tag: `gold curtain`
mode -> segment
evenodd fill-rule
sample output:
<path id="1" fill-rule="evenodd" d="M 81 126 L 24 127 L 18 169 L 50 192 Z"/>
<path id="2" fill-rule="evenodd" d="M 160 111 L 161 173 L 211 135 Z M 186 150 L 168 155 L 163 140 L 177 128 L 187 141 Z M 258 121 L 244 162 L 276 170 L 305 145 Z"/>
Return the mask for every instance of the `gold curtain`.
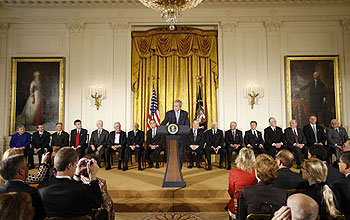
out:
<path id="1" fill-rule="evenodd" d="M 173 31 L 169 31 L 168 28 L 158 28 L 143 32 L 132 32 L 132 90 L 134 94 L 133 103 L 133 118 L 134 122 L 139 122 L 142 130 L 147 130 L 147 120 L 149 112 L 152 94 L 153 85 L 152 76 L 154 76 L 154 86 L 156 90 L 161 121 L 162 121 L 167 111 L 172 109 L 174 100 L 179 99 L 183 102 L 183 109 L 189 112 L 190 121 L 194 120 L 196 109 L 196 103 L 198 91 L 198 76 L 201 76 L 202 98 L 208 125 L 213 121 L 217 121 L 216 90 L 218 86 L 217 43 L 217 31 L 207 31 L 186 27 L 178 27 Z"/>

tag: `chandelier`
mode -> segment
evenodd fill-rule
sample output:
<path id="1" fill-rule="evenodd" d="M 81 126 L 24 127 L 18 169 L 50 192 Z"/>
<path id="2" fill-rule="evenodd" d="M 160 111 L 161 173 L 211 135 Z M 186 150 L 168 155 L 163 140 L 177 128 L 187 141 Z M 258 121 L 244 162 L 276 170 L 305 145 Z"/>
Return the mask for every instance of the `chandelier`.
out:
<path id="1" fill-rule="evenodd" d="M 149 8 L 159 11 L 161 13 L 161 17 L 168 23 L 170 24 L 169 28 L 170 30 L 174 30 L 175 28 L 175 24 L 181 16 L 182 11 L 196 7 L 202 0 L 139 0 L 142 4 Z"/>

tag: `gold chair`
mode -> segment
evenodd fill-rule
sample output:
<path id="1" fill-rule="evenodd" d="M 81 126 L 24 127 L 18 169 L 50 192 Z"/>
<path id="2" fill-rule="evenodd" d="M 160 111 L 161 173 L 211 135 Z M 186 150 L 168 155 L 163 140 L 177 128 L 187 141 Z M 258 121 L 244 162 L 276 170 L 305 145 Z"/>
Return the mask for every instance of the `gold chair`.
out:
<path id="1" fill-rule="evenodd" d="M 89 216 L 82 216 L 80 217 L 69 218 L 55 217 L 48 217 L 44 219 L 46 220 L 91 220 L 93 219 Z"/>
<path id="2" fill-rule="evenodd" d="M 239 203 L 242 192 L 242 190 L 235 190 L 234 193 L 235 209 L 235 213 L 236 219 L 238 218 L 239 214 Z M 229 214 L 229 220 L 232 220 L 232 218 Z"/>
<path id="3" fill-rule="evenodd" d="M 329 216 L 328 219 L 331 220 L 346 220 L 346 217 L 343 215 L 339 215 L 337 216 Z"/>
<path id="4" fill-rule="evenodd" d="M 247 220 L 268 220 L 272 219 L 273 216 L 270 214 L 249 214 L 246 219 Z"/>

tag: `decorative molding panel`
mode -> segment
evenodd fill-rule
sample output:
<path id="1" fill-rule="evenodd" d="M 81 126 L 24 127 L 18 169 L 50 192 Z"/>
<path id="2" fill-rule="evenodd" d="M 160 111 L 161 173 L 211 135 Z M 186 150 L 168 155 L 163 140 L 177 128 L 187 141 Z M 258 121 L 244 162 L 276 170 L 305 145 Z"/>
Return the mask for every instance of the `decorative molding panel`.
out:
<path id="1" fill-rule="evenodd" d="M 318 31 L 314 29 L 315 30 L 303 31 L 289 31 L 287 37 L 287 50 L 291 52 L 313 51 L 316 52 L 333 52 L 336 48 L 335 44 L 336 40 L 332 29 L 331 27 L 329 31 L 324 31 L 322 30 Z"/>

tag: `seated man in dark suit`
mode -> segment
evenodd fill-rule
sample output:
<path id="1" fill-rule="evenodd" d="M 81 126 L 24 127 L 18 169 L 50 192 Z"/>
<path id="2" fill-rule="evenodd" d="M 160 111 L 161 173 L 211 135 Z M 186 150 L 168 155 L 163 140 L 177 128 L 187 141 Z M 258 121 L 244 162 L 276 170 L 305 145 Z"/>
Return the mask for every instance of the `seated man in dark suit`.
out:
<path id="1" fill-rule="evenodd" d="M 108 147 L 106 151 L 106 156 L 107 164 L 106 170 L 112 169 L 111 168 L 111 154 L 114 152 L 118 152 L 118 170 L 122 169 L 121 165 L 124 158 L 124 155 L 127 142 L 126 132 L 122 131 L 121 128 L 121 124 L 118 122 L 114 122 L 114 127 L 115 131 L 111 131 L 108 138 Z"/>
<path id="2" fill-rule="evenodd" d="M 327 161 L 328 156 L 327 153 L 326 149 L 321 146 L 314 145 L 314 146 L 309 147 L 308 152 L 308 158 L 316 158 L 322 161 L 326 164 L 328 169 L 326 182 L 329 186 L 330 185 L 335 182 L 344 178 L 344 176 L 343 174 L 339 172 L 339 170 L 331 166 Z"/>
<path id="3" fill-rule="evenodd" d="M 42 157 L 42 155 L 46 153 L 47 152 L 52 152 L 52 148 L 50 146 L 50 137 L 51 137 L 50 133 L 46 131 L 44 125 L 38 125 L 37 127 L 37 131 L 33 133 L 32 138 L 31 144 L 32 148 L 32 153 L 30 157 L 28 159 L 28 163 L 30 164 L 30 168 L 34 168 L 34 162 L 33 155 L 36 154 L 38 155 L 39 162 L 39 166 L 41 165 Z"/>
<path id="4" fill-rule="evenodd" d="M 228 164 L 227 170 L 231 170 L 232 154 L 234 151 L 238 156 L 238 154 L 240 150 L 243 146 L 243 140 L 242 131 L 238 130 L 237 127 L 237 123 L 233 121 L 230 124 L 230 129 L 225 132 L 225 146 L 227 154 Z"/>
<path id="5" fill-rule="evenodd" d="M 123 171 L 126 171 L 128 168 L 128 162 L 131 152 L 135 152 L 138 162 L 138 170 L 142 171 L 141 163 L 141 159 L 142 153 L 144 150 L 144 132 L 139 130 L 139 125 L 138 123 L 134 123 L 133 126 L 133 130 L 128 132 L 128 136 L 127 145 L 124 157 L 124 160 L 125 164 L 123 168 Z"/>
<path id="6" fill-rule="evenodd" d="M 299 173 L 294 172 L 290 169 L 293 165 L 294 161 L 294 157 L 292 153 L 288 150 L 282 150 L 276 154 L 275 160 L 279 168 L 278 172 L 277 173 L 277 177 L 273 183 L 273 186 L 282 189 L 286 190 L 293 189 L 306 189 L 308 182 L 301 177 L 303 176 Z"/>
<path id="7" fill-rule="evenodd" d="M 196 152 L 196 164 L 197 168 L 201 168 L 200 161 L 202 157 L 203 153 L 204 137 L 203 130 L 199 128 L 199 121 L 194 119 L 193 123 L 193 127 L 187 135 L 186 146 L 186 154 L 189 160 L 189 164 L 188 168 L 192 168 L 194 165 L 192 152 Z"/>
<path id="8" fill-rule="evenodd" d="M 269 150 L 270 155 L 274 157 L 277 153 L 279 151 L 283 149 L 286 149 L 285 143 L 285 139 L 282 128 L 276 126 L 277 122 L 275 118 L 270 116 L 269 121 L 270 126 L 264 129 L 265 148 L 268 152 Z"/>
<path id="9" fill-rule="evenodd" d="M 269 153 L 265 150 L 264 146 L 264 142 L 262 137 L 262 133 L 256 129 L 257 127 L 257 122 L 255 121 L 251 121 L 250 124 L 251 129 L 246 131 L 244 137 L 244 142 L 247 148 L 253 149 L 256 153 L 260 154 L 265 153 Z"/>
<path id="10" fill-rule="evenodd" d="M 51 146 L 53 150 L 63 147 L 65 147 L 69 146 L 69 134 L 63 130 L 63 125 L 61 122 L 57 122 L 59 123 L 56 123 L 56 130 L 58 131 L 51 135 L 53 136 L 52 137 Z"/>
<path id="11" fill-rule="evenodd" d="M 222 163 L 224 162 L 226 154 L 226 151 L 223 145 L 224 145 L 224 141 L 223 132 L 222 130 L 218 129 L 218 123 L 214 121 L 211 125 L 211 129 L 206 131 L 204 134 L 205 140 L 205 147 L 204 149 L 205 153 L 208 163 L 208 170 L 212 170 L 211 159 L 211 154 L 213 153 L 218 154 L 220 155 L 219 168 L 221 169 L 223 168 Z"/>
<path id="12" fill-rule="evenodd" d="M 59 150 L 55 156 L 54 165 L 57 171 L 57 175 L 44 185 L 40 187 L 39 191 L 48 217 L 52 217 L 71 218 L 88 215 L 92 216 L 92 210 L 100 207 L 102 202 L 102 196 L 96 175 L 99 168 L 96 161 L 93 158 L 89 163 L 84 162 L 86 158 L 83 158 L 78 161 L 79 156 L 73 148 L 65 147 Z M 88 172 L 90 179 L 90 184 L 83 184 L 80 180 L 81 172 Z"/>
<path id="13" fill-rule="evenodd" d="M 96 130 L 92 132 L 90 140 L 90 145 L 85 151 L 85 155 L 97 152 L 99 152 L 98 166 L 99 164 L 99 167 L 102 160 L 103 159 L 105 159 L 107 162 L 106 154 L 108 146 L 108 140 L 109 132 L 103 128 L 103 122 L 102 120 L 98 120 L 96 124 L 97 128 Z"/>
<path id="14" fill-rule="evenodd" d="M 31 187 L 23 182 L 26 181 L 28 174 L 28 165 L 24 156 L 22 155 L 15 155 L 8 158 L 1 162 L 0 169 L 0 174 L 2 178 L 6 180 L 5 184 L 0 187 L 0 194 L 4 193 L 13 192 L 24 192 L 29 194 L 32 198 L 32 204 L 35 209 L 35 213 L 34 220 L 40 220 L 45 219 L 46 215 L 42 201 L 37 189 Z M 17 210 L 12 210 L 15 211 Z"/>
<path id="15" fill-rule="evenodd" d="M 299 170 L 301 166 L 302 154 L 304 154 L 304 158 L 307 158 L 307 149 L 305 145 L 306 145 L 306 140 L 304 136 L 303 132 L 301 129 L 297 128 L 297 121 L 294 119 L 290 121 L 290 127 L 285 129 L 285 136 L 288 147 L 294 154 L 296 159 L 297 167 Z"/>
<path id="16" fill-rule="evenodd" d="M 342 174 L 346 176 L 345 178 L 337 181 L 332 184 L 331 187 L 336 197 L 339 204 L 339 209 L 346 217 L 346 219 L 350 219 L 350 210 L 349 206 L 350 202 L 350 151 L 348 151 L 342 153 L 339 160 L 339 169 Z"/>
<path id="17" fill-rule="evenodd" d="M 147 133 L 146 147 L 145 154 L 145 158 L 149 165 L 149 169 L 153 167 L 153 162 L 150 156 L 154 151 L 156 165 L 157 170 L 159 167 L 160 154 L 163 150 L 164 152 L 163 140 L 164 142 L 164 136 L 160 134 L 157 133 L 157 128 L 155 120 L 151 119 L 153 120 L 150 120 L 151 129 L 148 130 Z"/>
<path id="18" fill-rule="evenodd" d="M 349 140 L 349 138 L 345 128 L 339 126 L 339 121 L 336 119 L 332 119 L 331 122 L 331 127 L 328 127 L 326 131 L 328 147 L 329 145 L 330 149 L 332 149 L 336 156 L 337 161 L 338 161 L 341 153 L 344 149 L 344 146 L 345 142 Z"/>
<path id="19" fill-rule="evenodd" d="M 81 120 L 78 119 L 74 121 L 74 126 L 75 124 L 76 129 L 71 130 L 71 133 L 70 138 L 71 136 L 70 146 L 75 149 L 78 153 L 80 158 L 82 158 L 83 157 L 88 144 L 87 143 L 87 138 L 88 132 L 86 129 L 82 128 L 82 124 Z"/>

